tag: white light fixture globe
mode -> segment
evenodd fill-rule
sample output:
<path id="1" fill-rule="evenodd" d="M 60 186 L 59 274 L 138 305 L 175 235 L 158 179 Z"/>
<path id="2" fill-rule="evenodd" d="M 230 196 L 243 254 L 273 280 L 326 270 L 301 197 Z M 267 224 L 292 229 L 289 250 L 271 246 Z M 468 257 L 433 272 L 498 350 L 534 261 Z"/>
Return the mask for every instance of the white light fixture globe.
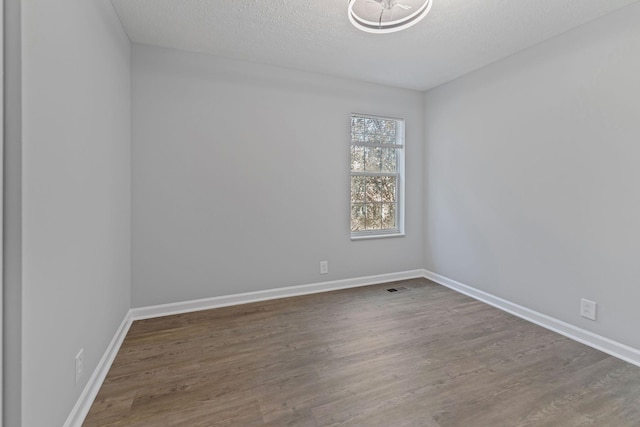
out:
<path id="1" fill-rule="evenodd" d="M 432 0 L 349 0 L 348 13 L 349 19 L 353 25 L 361 30 L 372 33 L 389 33 L 399 31 L 411 27 L 423 19 L 428 13 L 432 5 Z"/>

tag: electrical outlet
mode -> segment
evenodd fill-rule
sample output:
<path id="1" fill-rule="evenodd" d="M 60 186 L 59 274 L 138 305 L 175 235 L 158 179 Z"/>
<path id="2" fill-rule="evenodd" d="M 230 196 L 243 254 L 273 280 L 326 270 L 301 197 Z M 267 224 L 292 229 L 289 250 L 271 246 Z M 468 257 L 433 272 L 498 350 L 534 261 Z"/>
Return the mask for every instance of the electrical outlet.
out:
<path id="1" fill-rule="evenodd" d="M 580 314 L 581 316 L 591 320 L 596 320 L 596 315 L 597 303 L 586 299 L 581 299 L 581 303 Z"/>
<path id="2" fill-rule="evenodd" d="M 320 264 L 320 274 L 328 274 L 328 261 L 321 261 Z"/>
<path id="3" fill-rule="evenodd" d="M 75 357 L 75 382 L 76 386 L 79 383 L 83 373 L 84 365 L 84 352 L 82 348 Z"/>

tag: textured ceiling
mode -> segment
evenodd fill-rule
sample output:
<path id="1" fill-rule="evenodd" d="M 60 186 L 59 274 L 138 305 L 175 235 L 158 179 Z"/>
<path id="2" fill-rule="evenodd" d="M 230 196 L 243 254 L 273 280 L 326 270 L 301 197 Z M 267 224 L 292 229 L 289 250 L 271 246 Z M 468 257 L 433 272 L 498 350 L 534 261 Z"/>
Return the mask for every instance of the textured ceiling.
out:
<path id="1" fill-rule="evenodd" d="M 112 0 L 117 12 L 133 42 L 212 54 L 218 56 L 350 78 L 411 89 L 426 90 L 566 31 L 638 0 L 435 0 L 428 16 L 412 28 L 393 34 L 369 34 L 354 28 L 347 18 L 347 0 L 294 1 L 290 0 Z"/>

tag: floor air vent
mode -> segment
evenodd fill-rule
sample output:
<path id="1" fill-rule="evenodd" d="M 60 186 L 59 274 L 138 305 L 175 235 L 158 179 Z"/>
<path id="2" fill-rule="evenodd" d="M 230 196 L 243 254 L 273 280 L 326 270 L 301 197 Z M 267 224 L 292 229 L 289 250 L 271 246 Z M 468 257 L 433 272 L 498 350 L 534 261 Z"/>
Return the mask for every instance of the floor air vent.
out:
<path id="1" fill-rule="evenodd" d="M 409 290 L 405 287 L 398 287 L 394 288 L 391 288 L 387 289 L 387 292 L 393 293 L 394 292 L 400 292 Z"/>

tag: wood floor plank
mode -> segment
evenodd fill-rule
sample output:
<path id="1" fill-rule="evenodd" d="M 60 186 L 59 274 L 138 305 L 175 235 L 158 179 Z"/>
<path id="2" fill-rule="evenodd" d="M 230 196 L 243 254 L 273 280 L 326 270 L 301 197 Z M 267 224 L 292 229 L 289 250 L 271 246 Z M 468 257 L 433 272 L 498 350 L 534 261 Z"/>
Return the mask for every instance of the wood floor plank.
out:
<path id="1" fill-rule="evenodd" d="M 640 426 L 640 368 L 619 360 L 424 279 L 406 281 L 235 306 L 138 321 L 133 324 L 84 423 L 84 427 L 227 426 L 386 426 L 460 427 L 541 426 Z M 388 293 L 390 287 L 405 287 L 401 292 Z"/>

